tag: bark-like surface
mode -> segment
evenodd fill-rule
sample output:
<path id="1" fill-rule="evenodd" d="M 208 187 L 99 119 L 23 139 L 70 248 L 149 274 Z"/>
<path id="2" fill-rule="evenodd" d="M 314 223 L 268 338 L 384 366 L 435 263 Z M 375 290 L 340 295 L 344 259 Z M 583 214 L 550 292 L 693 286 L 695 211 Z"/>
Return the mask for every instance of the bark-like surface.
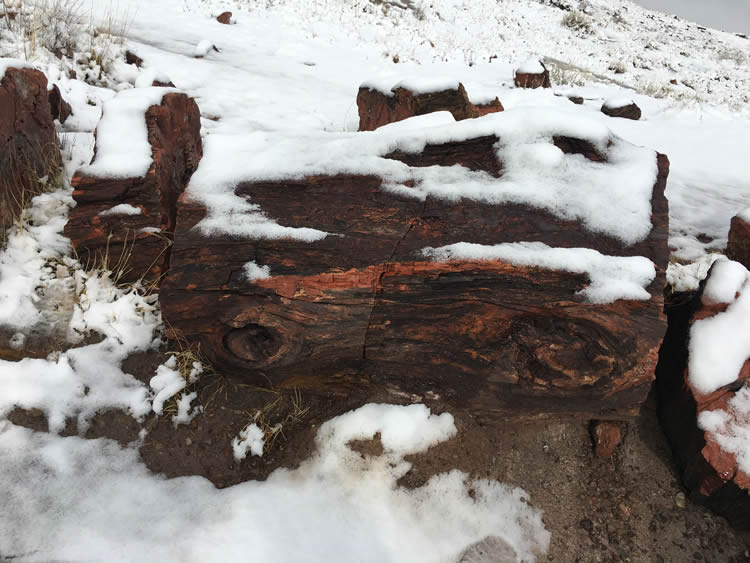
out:
<path id="1" fill-rule="evenodd" d="M 176 224 L 176 202 L 202 158 L 202 144 L 200 134 L 200 112 L 194 100 L 183 94 L 170 93 L 164 96 L 161 104 L 150 107 L 144 117 L 152 150 L 153 163 L 143 178 L 114 179 L 95 177 L 78 172 L 73 177 L 74 195 L 77 205 L 72 211 L 64 232 L 72 242 L 81 260 L 85 262 L 106 261 L 108 267 L 122 272 L 124 282 L 143 278 L 158 281 L 168 269 L 170 252 Z M 100 215 L 118 204 L 129 204 L 141 210 L 139 215 Z"/>
<path id="2" fill-rule="evenodd" d="M 44 183 L 38 180 L 49 174 L 56 174 L 60 166 L 60 154 L 47 91 L 47 79 L 43 73 L 34 69 L 25 69 L 8 68 L 0 83 L 0 228 L 4 232 L 33 197 L 41 193 Z"/>
<path id="3" fill-rule="evenodd" d="M 160 294 L 162 311 L 173 335 L 199 342 L 203 352 L 221 369 L 253 383 L 331 393 L 344 393 L 385 387 L 414 397 L 437 396 L 482 416 L 541 416 L 559 413 L 608 418 L 634 414 L 648 393 L 664 328 L 661 295 L 667 258 L 668 212 L 664 193 L 669 160 L 659 155 L 659 176 L 653 191 L 653 230 L 647 239 L 629 248 L 614 238 L 588 233 L 576 221 L 563 221 L 546 212 L 519 205 L 494 205 L 468 200 L 453 202 L 428 197 L 424 202 L 383 191 L 378 177 L 349 175 L 310 177 L 299 180 L 240 184 L 235 193 L 250 197 L 268 216 L 289 227 L 309 227 L 336 234 L 314 243 L 286 240 L 240 240 L 227 236 L 205 236 L 195 227 L 206 214 L 203 206 L 181 198 L 171 269 Z M 489 244 L 520 241 L 541 241 L 551 246 L 593 248 L 608 255 L 646 255 L 659 267 L 649 301 L 618 301 L 609 305 L 586 304 L 575 294 L 589 283 L 586 276 L 490 261 L 432 262 L 420 250 L 461 241 Z M 410 166 L 453 163 L 457 151 L 428 146 L 421 163 L 419 155 L 408 155 Z M 243 265 L 251 260 L 270 267 L 271 278 L 248 281 L 243 276 Z M 502 173 L 502 165 L 494 159 L 488 172 Z M 476 146 L 490 146 L 494 140 L 480 139 Z M 568 142 L 571 151 L 586 145 Z"/>

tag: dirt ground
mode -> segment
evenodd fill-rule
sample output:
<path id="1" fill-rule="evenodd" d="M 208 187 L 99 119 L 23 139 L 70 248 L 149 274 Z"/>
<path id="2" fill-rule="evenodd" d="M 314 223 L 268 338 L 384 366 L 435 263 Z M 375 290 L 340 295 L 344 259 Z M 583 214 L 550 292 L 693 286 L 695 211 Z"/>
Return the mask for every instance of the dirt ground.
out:
<path id="1" fill-rule="evenodd" d="M 467 471 L 475 477 L 495 479 L 526 490 L 534 507 L 544 510 L 544 523 L 553 536 L 547 560 L 565 562 L 731 562 L 750 561 L 750 533 L 734 530 L 725 520 L 686 498 L 671 463 L 671 452 L 658 424 L 655 402 L 651 397 L 637 420 L 623 425 L 624 440 L 611 459 L 598 459 L 593 453 L 587 421 L 561 420 L 480 423 L 467 413 L 449 409 L 456 418 L 458 437 L 410 458 L 414 467 L 399 483 L 407 487 L 419 487 L 433 474 L 455 468 Z M 195 387 L 205 410 L 188 425 L 174 427 L 168 417 L 153 417 L 142 424 L 149 432 L 139 452 L 150 470 L 170 476 L 203 475 L 220 488 L 251 479 L 263 479 L 278 466 L 294 467 L 313 452 L 316 427 L 325 420 L 370 401 L 383 401 L 390 397 L 300 397 L 233 383 L 216 374 L 202 378 Z M 231 441 L 260 409 L 263 415 L 257 420 L 268 429 L 282 422 L 284 430 L 276 435 L 262 458 L 251 457 L 237 464 L 232 456 Z M 108 437 L 126 444 L 137 439 L 141 425 L 122 412 L 100 413 L 83 434 L 89 438 Z M 147 382 L 165 356 L 150 352 L 130 358 L 122 368 Z M 47 423 L 39 412 L 15 411 L 10 417 L 13 422 L 44 431 Z M 379 445 L 371 441 L 355 446 L 378 454 Z M 445 405 L 428 403 L 435 413 L 446 410 Z M 69 424 L 66 433 L 79 433 L 74 424 Z"/>

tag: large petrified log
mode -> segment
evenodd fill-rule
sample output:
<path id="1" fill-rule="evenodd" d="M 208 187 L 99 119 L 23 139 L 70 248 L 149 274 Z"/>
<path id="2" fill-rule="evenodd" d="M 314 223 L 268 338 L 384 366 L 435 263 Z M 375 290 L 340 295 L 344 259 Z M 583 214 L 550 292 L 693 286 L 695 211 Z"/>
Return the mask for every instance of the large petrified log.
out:
<path id="1" fill-rule="evenodd" d="M 453 87 L 441 87 L 421 92 L 407 85 L 396 85 L 387 93 L 365 84 L 359 88 L 357 103 L 360 121 L 359 131 L 370 131 L 387 124 L 437 111 L 449 111 L 456 120 L 474 118 L 503 110 L 503 106 L 497 98 L 486 104 L 477 105 L 470 102 L 464 86 L 460 83 Z"/>
<path id="2" fill-rule="evenodd" d="M 65 228 L 65 235 L 70 238 L 81 260 L 97 262 L 103 260 L 110 269 L 117 271 L 123 281 L 133 281 L 143 277 L 150 280 L 159 279 L 168 268 L 170 249 L 176 224 L 176 203 L 202 157 L 202 143 L 200 135 L 200 112 L 194 100 L 183 94 L 163 90 L 160 103 L 145 108 L 144 125 L 151 150 L 151 164 L 144 176 L 125 177 L 121 174 L 92 174 L 87 167 L 77 171 L 72 180 L 76 205 Z M 122 156 L 126 161 L 129 157 L 126 151 Z M 108 146 L 112 147 L 112 139 L 108 139 Z M 107 136 L 118 132 L 109 130 Z M 97 148 L 102 139 L 97 138 Z M 130 140 L 123 140 L 125 146 Z"/>
<path id="3" fill-rule="evenodd" d="M 32 197 L 40 193 L 44 184 L 38 180 L 58 169 L 60 165 L 60 152 L 47 94 L 47 80 L 43 72 L 30 68 L 10 68 L 0 60 L 0 229 L 4 231 Z"/>
<path id="4" fill-rule="evenodd" d="M 743 401 L 748 392 L 747 386 L 750 379 L 750 362 L 746 361 L 727 383 L 703 390 L 691 371 L 697 369 L 690 363 L 693 355 L 700 353 L 691 339 L 696 337 L 692 329 L 698 321 L 715 319 L 729 308 L 739 306 L 717 301 L 706 295 L 706 286 L 721 275 L 721 269 L 734 264 L 737 270 L 740 264 L 723 262 L 714 265 L 698 291 L 676 294 L 667 301 L 668 329 L 661 349 L 656 373 L 660 420 L 671 445 L 677 467 L 683 482 L 694 500 L 705 504 L 726 517 L 735 525 L 746 529 L 750 528 L 750 476 L 738 462 L 738 447 L 727 447 L 726 434 L 735 434 L 737 438 L 748 435 L 750 424 L 750 405 Z M 719 339 L 725 344 L 742 346 L 746 336 L 741 329 L 720 334 Z M 735 301 L 734 291 L 730 290 L 731 296 L 724 301 Z M 734 440 L 730 440 L 728 445 L 737 446 Z M 746 282 L 741 291 L 748 291 Z M 717 372 L 721 369 L 717 361 Z"/>
<path id="5" fill-rule="evenodd" d="M 516 87 L 530 89 L 541 88 L 550 88 L 551 84 L 549 71 L 541 61 L 532 60 L 525 63 L 514 71 L 514 83 Z"/>
<path id="6" fill-rule="evenodd" d="M 632 415 L 647 396 L 664 328 L 661 297 L 667 256 L 668 213 L 664 191 L 669 164 L 665 156 L 658 155 L 658 177 L 652 191 L 652 234 L 631 246 L 604 234 L 593 236 L 576 221 L 560 219 L 545 211 L 518 204 L 495 205 L 473 200 L 448 201 L 429 196 L 422 200 L 384 190 L 380 177 L 350 175 L 314 176 L 296 180 L 239 184 L 235 194 L 250 198 L 266 215 L 290 227 L 308 227 L 336 234 L 311 244 L 295 240 L 248 240 L 220 234 L 205 235 L 199 227 L 208 210 L 185 195 L 180 199 L 170 273 L 160 291 L 161 309 L 172 335 L 194 341 L 219 368 L 254 383 L 335 393 L 388 389 L 418 397 L 438 395 L 481 416 L 532 416 L 561 413 L 603 418 Z M 586 275 L 511 264 L 500 260 L 434 261 L 420 251 L 425 248 L 459 241 L 488 244 L 534 240 L 556 247 L 587 247 L 614 256 L 647 256 L 658 266 L 658 275 L 648 288 L 652 298 L 646 301 L 619 300 L 608 304 L 586 303 L 577 293 L 590 283 Z M 428 145 L 423 154 L 390 154 L 414 166 L 468 162 L 493 175 L 502 174 L 503 164 L 486 156 L 472 158 L 473 148 L 491 146 L 496 138 L 459 141 L 449 148 Z M 560 145 L 571 152 L 589 152 L 592 159 L 605 159 L 588 142 L 560 137 Z M 247 263 L 271 269 L 248 277 Z"/>

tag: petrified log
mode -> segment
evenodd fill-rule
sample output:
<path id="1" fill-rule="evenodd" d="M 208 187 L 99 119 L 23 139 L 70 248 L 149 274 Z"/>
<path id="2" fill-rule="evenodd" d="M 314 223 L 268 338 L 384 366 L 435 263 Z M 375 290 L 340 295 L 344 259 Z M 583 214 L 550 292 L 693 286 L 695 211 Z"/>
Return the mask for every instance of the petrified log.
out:
<path id="1" fill-rule="evenodd" d="M 746 361 L 738 371 L 734 380 L 711 391 L 700 390 L 690 372 L 691 356 L 695 351 L 691 343 L 692 329 L 696 322 L 717 317 L 726 311 L 731 304 L 716 302 L 705 295 L 705 290 L 712 277 L 717 276 L 717 262 L 697 291 L 673 295 L 667 302 L 668 330 L 660 351 L 656 385 L 658 393 L 660 421 L 671 446 L 676 464 L 684 485 L 691 493 L 691 499 L 706 505 L 728 518 L 733 525 L 750 530 L 750 475 L 739 465 L 737 452 L 725 446 L 722 437 L 733 425 L 737 436 L 746 436 L 750 418 L 748 405 L 736 407 L 732 403 L 747 395 L 750 376 L 750 362 Z M 742 346 L 743 332 L 739 330 L 722 335 L 721 339 Z M 745 427 L 744 434 L 736 429 Z M 743 291 L 748 291 L 746 283 Z"/>
<path id="2" fill-rule="evenodd" d="M 747 268 L 750 268 L 750 209 L 749 209 L 732 218 L 729 231 L 727 249 L 726 253 L 727 257 L 742 264 Z"/>
<path id="3" fill-rule="evenodd" d="M 403 120 L 407 118 L 438 111 L 449 111 L 456 120 L 460 120 L 478 117 L 503 110 L 503 106 L 497 98 L 485 104 L 475 105 L 470 102 L 464 86 L 459 82 L 456 87 L 423 91 L 414 91 L 408 87 L 396 85 L 387 93 L 366 85 L 361 86 L 358 93 L 357 102 L 360 120 L 359 131 L 370 131 L 387 124 Z"/>
<path id="4" fill-rule="evenodd" d="M 651 235 L 631 246 L 604 234 L 591 235 L 577 221 L 560 219 L 545 211 L 517 204 L 495 205 L 473 200 L 448 201 L 429 196 L 423 200 L 384 190 L 380 177 L 350 175 L 316 176 L 295 180 L 241 183 L 234 192 L 260 206 L 264 214 L 288 227 L 307 227 L 338 234 L 311 243 L 294 240 L 248 240 L 220 234 L 206 235 L 197 227 L 208 211 L 185 194 L 180 199 L 170 273 L 160 289 L 161 310 L 172 334 L 200 344 L 202 352 L 219 368 L 251 382 L 330 393 L 370 392 L 385 388 L 420 397 L 437 395 L 480 416 L 532 416 L 569 413 L 591 418 L 629 416 L 636 412 L 650 389 L 664 327 L 661 309 L 667 250 L 668 211 L 664 191 L 669 163 L 665 156 L 658 155 L 658 177 L 653 188 Z M 586 247 L 614 256 L 647 256 L 659 267 L 657 277 L 647 288 L 653 298 L 646 301 L 619 300 L 608 304 L 586 303 L 577 293 L 589 284 L 588 276 L 493 260 L 434 261 L 421 250 L 458 241 L 488 244 L 534 240 L 556 247 Z M 464 163 L 460 145 L 427 147 L 423 155 L 390 154 L 413 166 Z M 484 157 L 468 160 L 489 174 L 502 174 L 502 163 Z M 270 274 L 247 277 L 247 264 L 270 266 Z M 490 147 L 495 138 L 467 140 L 476 147 Z M 571 151 L 587 143 L 569 141 L 566 145 Z"/>
<path id="5" fill-rule="evenodd" d="M 514 83 L 516 87 L 530 89 L 541 88 L 550 88 L 551 84 L 549 72 L 545 65 L 540 61 L 529 61 L 514 71 Z"/>
<path id="6" fill-rule="evenodd" d="M 69 237 L 83 263 L 104 261 L 109 268 L 121 275 L 122 281 L 134 281 L 143 277 L 158 280 L 168 268 L 170 250 L 176 223 L 176 203 L 202 157 L 202 143 L 200 135 L 200 112 L 194 100 L 185 95 L 164 90 L 160 102 L 145 109 L 143 118 L 152 160 L 144 176 L 124 177 L 120 174 L 91 173 L 89 168 L 80 169 L 73 177 L 75 207 L 65 228 L 65 235 Z M 122 157 L 126 160 L 130 157 L 125 146 Z M 116 135 L 119 131 L 109 129 L 105 134 Z M 105 117 L 108 110 L 116 111 L 115 107 L 105 108 Z M 97 147 L 102 140 L 98 131 Z M 110 138 L 107 145 L 113 146 Z M 97 163 L 98 154 L 93 163 Z"/>
<path id="7" fill-rule="evenodd" d="M 29 203 L 30 199 L 42 191 L 43 183 L 38 180 L 60 168 L 60 156 L 58 143 L 47 94 L 47 79 L 42 72 L 29 68 L 5 68 L 0 62 L 0 228 L 4 232 L 25 205 Z"/>
<path id="8" fill-rule="evenodd" d="M 616 117 L 634 120 L 639 120 L 642 114 L 640 108 L 633 102 L 629 100 L 611 100 L 604 103 L 601 108 L 601 112 L 611 117 Z"/>

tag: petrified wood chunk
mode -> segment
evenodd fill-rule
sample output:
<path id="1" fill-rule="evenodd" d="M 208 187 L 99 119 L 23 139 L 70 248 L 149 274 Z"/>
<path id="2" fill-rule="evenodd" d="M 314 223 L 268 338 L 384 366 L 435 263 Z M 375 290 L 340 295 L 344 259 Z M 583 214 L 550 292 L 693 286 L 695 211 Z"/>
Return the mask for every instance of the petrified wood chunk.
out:
<path id="1" fill-rule="evenodd" d="M 732 407 L 739 395 L 746 395 L 750 371 L 750 362 L 746 361 L 736 374 L 736 379 L 709 392 L 701 392 L 690 376 L 691 354 L 695 353 L 691 340 L 692 328 L 696 322 L 706 319 L 713 319 L 727 310 L 728 304 L 714 302 L 705 295 L 706 284 L 716 275 L 717 262 L 696 292 L 674 294 L 667 302 L 668 328 L 660 353 L 657 371 L 657 386 L 661 424 L 669 440 L 682 481 L 691 494 L 692 499 L 707 505 L 730 520 L 734 526 L 750 529 L 750 475 L 741 468 L 736 453 L 723 447 L 721 438 L 704 423 L 713 419 L 723 421 L 718 426 L 728 429 L 728 425 L 744 426 L 745 437 L 750 423 L 750 410 Z M 724 341 L 733 339 L 740 343 L 744 336 L 740 330 L 719 337 Z"/>
<path id="2" fill-rule="evenodd" d="M 397 84 L 387 93 L 365 85 L 361 86 L 358 93 L 357 100 L 360 122 L 359 131 L 370 131 L 389 123 L 400 121 L 407 118 L 438 111 L 449 111 L 456 120 L 460 120 L 478 117 L 503 110 L 503 106 L 497 98 L 485 104 L 475 105 L 470 102 L 464 86 L 459 82 L 457 87 L 423 92 L 416 92 Z"/>
<path id="3" fill-rule="evenodd" d="M 549 72 L 545 65 L 540 61 L 535 61 L 524 64 L 514 72 L 514 83 L 516 87 L 530 89 L 541 88 L 550 88 L 551 84 Z"/>
<path id="4" fill-rule="evenodd" d="M 58 143 L 47 94 L 47 79 L 43 73 L 35 69 L 9 67 L 0 76 L 0 228 L 4 232 L 25 205 L 43 189 L 43 183 L 38 180 L 60 167 L 60 156 Z"/>
<path id="5" fill-rule="evenodd" d="M 750 218 L 750 209 L 732 218 L 729 231 L 727 249 L 726 253 L 727 257 L 742 264 L 747 268 L 750 268 L 750 221 L 747 219 Z"/>
<path id="6" fill-rule="evenodd" d="M 517 204 L 495 205 L 473 200 L 450 201 L 429 196 L 422 200 L 386 190 L 377 176 L 338 175 L 269 182 L 241 183 L 234 192 L 258 205 L 267 216 L 288 227 L 306 227 L 337 234 L 312 243 L 295 240 L 245 240 L 226 235 L 205 235 L 197 226 L 208 211 L 201 205 L 181 196 L 170 272 L 160 291 L 161 309 L 172 335 L 194 341 L 216 366 L 249 382 L 337 394 L 386 388 L 417 396 L 435 394 L 480 416 L 533 416 L 557 413 L 615 417 L 634 414 L 648 393 L 663 332 L 662 292 L 667 256 L 668 211 L 664 191 L 669 163 L 661 154 L 652 198 L 651 235 L 630 247 L 610 236 L 587 232 L 577 221 L 560 219 L 547 212 Z M 656 279 L 647 288 L 653 298 L 646 301 L 619 300 L 605 305 L 584 302 L 577 293 L 589 284 L 588 276 L 490 260 L 433 261 L 421 251 L 458 241 L 486 244 L 536 240 L 555 247 L 586 247 L 614 256 L 647 256 L 658 266 Z M 416 166 L 468 163 L 462 150 L 473 142 L 481 158 L 468 158 L 469 164 L 493 175 L 502 174 L 503 165 L 485 151 L 496 138 L 480 138 L 450 146 L 428 145 L 423 155 L 398 153 L 387 155 Z M 246 276 L 248 262 L 270 267 L 270 275 Z M 572 151 L 587 144 L 572 139 L 563 145 Z"/>
<path id="7" fill-rule="evenodd" d="M 228 25 L 231 23 L 232 13 L 233 12 L 227 11 L 221 14 L 216 18 L 219 23 L 223 24 Z"/>
<path id="8" fill-rule="evenodd" d="M 152 163 L 143 177 L 128 177 L 92 175 L 85 168 L 77 172 L 72 180 L 76 205 L 65 228 L 65 235 L 70 238 L 83 263 L 104 260 L 109 268 L 122 274 L 123 281 L 132 281 L 142 278 L 159 279 L 168 267 L 170 249 L 176 222 L 176 201 L 185 188 L 202 155 L 202 143 L 200 135 L 200 112 L 194 100 L 183 94 L 165 91 L 160 104 L 149 107 L 143 118 L 151 151 Z"/>
<path id="9" fill-rule="evenodd" d="M 634 120 L 640 120 L 642 113 L 640 109 L 634 102 L 630 101 L 614 100 L 616 101 L 608 101 L 603 104 L 601 108 L 601 112 L 611 117 L 616 117 Z"/>
<path id="10" fill-rule="evenodd" d="M 72 116 L 72 109 L 70 104 L 63 98 L 58 86 L 54 84 L 49 92 L 48 97 L 50 105 L 51 113 L 53 119 L 57 119 L 63 124 L 71 114 Z"/>

